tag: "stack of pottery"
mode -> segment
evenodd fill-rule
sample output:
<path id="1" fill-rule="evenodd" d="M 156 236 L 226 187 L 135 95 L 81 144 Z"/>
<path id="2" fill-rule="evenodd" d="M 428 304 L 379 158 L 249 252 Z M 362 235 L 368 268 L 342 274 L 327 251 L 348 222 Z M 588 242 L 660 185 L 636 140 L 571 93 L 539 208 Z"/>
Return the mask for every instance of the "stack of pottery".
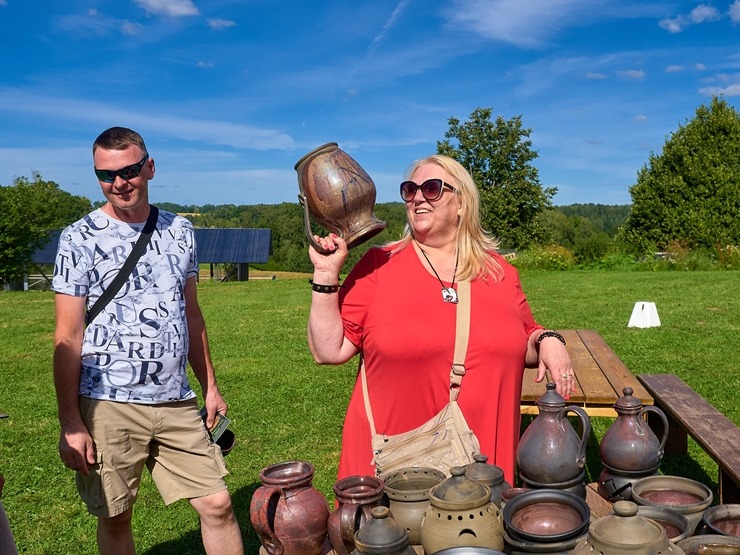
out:
<path id="1" fill-rule="evenodd" d="M 614 422 L 604 435 L 600 445 L 601 460 L 604 468 L 598 479 L 598 490 L 601 496 L 610 501 L 627 500 L 631 498 L 631 487 L 636 480 L 657 474 L 662 458 L 669 430 L 667 418 L 661 409 L 652 405 L 644 406 L 638 398 L 634 397 L 632 388 L 624 387 L 622 396 L 613 405 L 618 415 Z M 664 427 L 660 441 L 650 428 L 644 418 L 648 411 L 659 417 Z"/>
<path id="2" fill-rule="evenodd" d="M 261 486 L 255 491 L 250 503 L 250 520 L 261 541 L 264 551 L 269 555 L 322 555 L 327 538 L 329 507 L 325 496 L 311 485 L 315 469 L 310 463 L 303 461 L 290 461 L 274 464 L 263 469 L 260 473 Z"/>
<path id="3" fill-rule="evenodd" d="M 457 466 L 450 469 L 451 476 L 430 490 L 429 495 L 430 506 L 424 514 L 421 526 L 421 543 L 425 553 L 433 554 L 444 549 L 456 547 L 480 547 L 499 550 L 503 549 L 503 526 L 501 514 L 497 506 L 491 502 L 491 493 L 489 487 L 474 479 L 467 477 L 465 467 Z"/>
<path id="4" fill-rule="evenodd" d="M 568 491 L 586 499 L 585 479 L 585 471 L 586 445 L 591 431 L 590 419 L 583 409 L 574 405 L 567 406 L 564 398 L 555 391 L 556 384 L 548 382 L 545 393 L 537 400 L 539 414 L 527 428 L 521 438 L 516 453 L 516 460 L 521 480 L 526 487 L 533 489 L 560 489 Z M 581 435 L 579 436 L 568 420 L 568 413 L 573 413 L 578 416 L 581 422 Z"/>

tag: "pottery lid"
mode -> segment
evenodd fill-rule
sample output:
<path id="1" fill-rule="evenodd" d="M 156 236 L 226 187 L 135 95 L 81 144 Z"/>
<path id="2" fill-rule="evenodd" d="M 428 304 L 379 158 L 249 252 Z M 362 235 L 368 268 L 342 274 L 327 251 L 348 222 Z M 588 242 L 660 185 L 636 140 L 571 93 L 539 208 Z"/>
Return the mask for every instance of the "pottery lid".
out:
<path id="1" fill-rule="evenodd" d="M 465 475 L 470 478 L 477 480 L 489 486 L 500 484 L 504 481 L 504 474 L 502 469 L 494 465 L 487 463 L 489 457 L 480 453 L 474 455 L 474 462 L 464 466 L 466 472 Z"/>
<path id="2" fill-rule="evenodd" d="M 664 528 L 654 521 L 638 515 L 638 505 L 630 501 L 620 500 L 613 504 L 614 514 L 605 516 L 591 524 L 587 541 L 596 552 L 600 552 L 606 555 L 617 555 L 625 552 L 638 553 L 656 553 L 660 550 L 667 550 L 671 545 Z"/>
<path id="3" fill-rule="evenodd" d="M 546 392 L 535 401 L 539 407 L 563 407 L 566 405 L 566 401 L 556 390 L 556 384 L 552 382 L 546 383 Z"/>
<path id="4" fill-rule="evenodd" d="M 638 409 L 642 407 L 642 403 L 640 399 L 633 396 L 633 389 L 630 387 L 625 387 L 623 390 L 623 396 L 617 399 L 614 404 L 615 409 L 631 410 Z"/>
<path id="5" fill-rule="evenodd" d="M 451 476 L 430 490 L 430 503 L 437 508 L 449 510 L 465 510 L 484 505 L 490 502 L 491 491 L 489 487 L 477 480 L 466 476 L 466 467 L 456 466 L 450 469 Z"/>
<path id="6" fill-rule="evenodd" d="M 378 506 L 370 510 L 372 518 L 365 523 L 355 534 L 355 540 L 356 552 L 369 554 L 403 553 L 404 548 L 408 546 L 409 533 L 390 516 L 390 508 L 382 506 Z"/>

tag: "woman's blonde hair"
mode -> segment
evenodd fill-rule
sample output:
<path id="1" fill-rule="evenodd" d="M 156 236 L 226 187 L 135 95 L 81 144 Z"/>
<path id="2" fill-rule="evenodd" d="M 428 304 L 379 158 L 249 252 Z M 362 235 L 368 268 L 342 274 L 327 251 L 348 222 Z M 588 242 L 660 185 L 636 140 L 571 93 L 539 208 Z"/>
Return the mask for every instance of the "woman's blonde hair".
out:
<path id="1" fill-rule="evenodd" d="M 459 279 L 470 279 L 483 278 L 490 275 L 495 282 L 503 278 L 503 270 L 497 260 L 489 254 L 498 248 L 499 242 L 483 230 L 480 221 L 480 199 L 478 189 L 468 171 L 456 160 L 445 155 L 435 154 L 413 162 L 406 171 L 405 176 L 408 180 L 422 165 L 433 164 L 439 166 L 453 177 L 453 184 L 459 196 L 461 208 L 456 237 L 456 248 L 459 256 L 457 275 Z M 388 244 L 391 248 L 391 255 L 401 251 L 413 241 L 413 230 L 407 222 L 400 240 Z"/>

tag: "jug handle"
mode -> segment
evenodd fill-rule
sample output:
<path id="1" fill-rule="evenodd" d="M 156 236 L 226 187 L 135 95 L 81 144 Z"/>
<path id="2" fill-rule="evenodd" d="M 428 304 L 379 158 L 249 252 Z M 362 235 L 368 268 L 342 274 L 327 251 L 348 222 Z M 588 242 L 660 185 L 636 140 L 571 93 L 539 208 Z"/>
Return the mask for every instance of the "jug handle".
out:
<path id="1" fill-rule="evenodd" d="M 310 218 L 308 206 L 305 196 L 302 192 L 298 196 L 300 204 L 304 207 L 304 221 L 306 238 L 316 251 L 323 255 L 328 255 L 332 252 L 322 247 L 313 237 L 310 225 Z"/>
<path id="2" fill-rule="evenodd" d="M 565 415 L 569 412 L 573 412 L 577 414 L 581 421 L 583 430 L 582 433 L 577 462 L 579 468 L 583 468 L 585 466 L 587 441 L 591 433 L 591 428 L 590 419 L 585 411 L 580 407 L 573 405 L 568 405 L 563 410 L 563 415 Z"/>
<path id="3" fill-rule="evenodd" d="M 281 488 L 268 486 L 263 485 L 256 490 L 253 495 L 250 506 L 250 521 L 255 530 L 258 534 L 263 545 L 268 553 L 272 555 L 281 555 L 285 552 L 283 546 L 276 534 L 274 528 L 274 518 L 276 511 L 276 507 L 283 492 Z"/>
<path id="4" fill-rule="evenodd" d="M 668 437 L 669 431 L 669 424 L 666 416 L 664 412 L 659 408 L 652 405 L 646 405 L 639 411 L 638 418 L 642 418 L 646 412 L 652 412 L 656 414 L 660 417 L 663 427 L 663 433 L 662 437 L 660 441 L 660 450 L 659 453 L 661 458 L 664 452 L 664 448 Z"/>

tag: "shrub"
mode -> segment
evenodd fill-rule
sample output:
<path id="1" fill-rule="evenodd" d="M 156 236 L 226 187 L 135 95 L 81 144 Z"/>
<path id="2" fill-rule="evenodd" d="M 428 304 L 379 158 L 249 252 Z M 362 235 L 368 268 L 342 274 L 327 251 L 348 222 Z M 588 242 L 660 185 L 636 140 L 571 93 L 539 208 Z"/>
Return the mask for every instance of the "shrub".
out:
<path id="1" fill-rule="evenodd" d="M 540 247 L 533 247 L 527 250 L 517 254 L 517 258 L 513 260 L 513 264 L 518 268 L 534 270 L 567 270 L 575 267 L 575 258 L 573 253 L 564 247 L 555 245 Z"/>

